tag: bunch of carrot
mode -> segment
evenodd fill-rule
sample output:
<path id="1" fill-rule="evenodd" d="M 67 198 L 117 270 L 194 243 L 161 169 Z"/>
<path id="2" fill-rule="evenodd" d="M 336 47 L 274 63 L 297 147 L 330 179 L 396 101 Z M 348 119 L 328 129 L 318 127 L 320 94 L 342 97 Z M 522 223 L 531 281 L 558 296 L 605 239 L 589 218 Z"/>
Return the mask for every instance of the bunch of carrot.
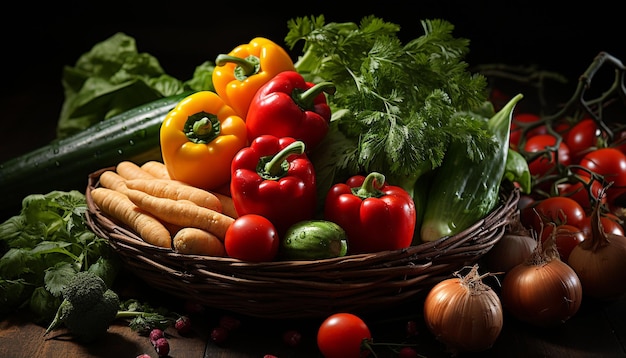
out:
<path id="1" fill-rule="evenodd" d="M 216 192 L 211 192 L 171 179 L 163 163 L 156 161 L 148 161 L 141 166 L 131 161 L 123 161 L 117 164 L 115 170 L 109 170 L 102 173 L 99 180 L 100 186 L 90 191 L 93 201 L 103 213 L 126 226 L 138 234 L 148 243 L 161 247 L 174 249 L 178 253 L 218 256 L 225 256 L 224 239 L 226 231 L 237 215 L 230 197 Z"/>

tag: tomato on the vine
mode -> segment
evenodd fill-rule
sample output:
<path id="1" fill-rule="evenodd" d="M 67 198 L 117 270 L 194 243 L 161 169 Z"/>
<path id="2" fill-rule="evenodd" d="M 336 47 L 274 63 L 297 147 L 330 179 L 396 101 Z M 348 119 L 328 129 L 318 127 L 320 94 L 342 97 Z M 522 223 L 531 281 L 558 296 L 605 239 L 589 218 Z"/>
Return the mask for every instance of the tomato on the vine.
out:
<path id="1" fill-rule="evenodd" d="M 565 142 L 569 148 L 572 159 L 572 163 L 578 163 L 584 155 L 597 148 L 597 143 L 600 137 L 600 131 L 596 121 L 590 118 L 585 118 L 573 125 L 564 138 Z"/>
<path id="2" fill-rule="evenodd" d="M 567 224 L 560 225 L 549 225 L 545 226 L 541 238 L 541 239 L 545 246 L 551 243 L 550 239 L 554 232 L 554 243 L 562 261 L 567 262 L 570 254 L 574 247 L 585 240 L 585 236 L 581 228 Z"/>
<path id="3" fill-rule="evenodd" d="M 529 153 L 545 152 L 545 155 L 541 155 L 529 162 L 528 165 L 530 173 L 535 177 L 540 177 L 546 174 L 556 166 L 557 158 L 560 165 L 571 165 L 570 149 L 564 141 L 561 141 L 555 151 L 546 152 L 550 148 L 555 146 L 557 141 L 556 137 L 550 134 L 542 134 L 529 137 L 523 149 Z"/>
<path id="4" fill-rule="evenodd" d="M 274 260 L 278 252 L 280 243 L 278 234 L 273 224 L 266 218 L 260 215 L 254 214 L 247 214 L 239 217 L 230 225 L 226 232 L 224 242 L 225 249 L 228 256 L 245 261 L 256 262 L 265 262 Z"/>
<path id="5" fill-rule="evenodd" d="M 586 213 L 590 213 L 596 200 L 601 200 L 599 201 L 606 204 L 606 196 L 600 197 L 600 193 L 603 187 L 602 183 L 597 180 L 592 180 L 589 175 L 582 173 L 578 176 L 580 181 L 565 182 L 557 184 L 557 190 L 559 195 L 568 197 L 573 199 L 582 206 Z M 589 196 L 593 194 L 593 198 Z"/>
<path id="6" fill-rule="evenodd" d="M 335 313 L 325 319 L 319 327 L 317 335 L 317 344 L 319 349 L 325 358 L 360 358 L 367 357 L 371 351 L 363 346 L 363 341 L 372 341 L 372 336 L 369 328 L 361 318 L 351 313 Z"/>
<path id="7" fill-rule="evenodd" d="M 624 236 L 626 232 L 616 217 L 611 214 L 607 215 L 600 216 L 601 223 L 603 228 L 606 233 Z M 583 221 L 581 225 L 581 229 L 586 238 L 591 237 L 592 233 L 591 217 L 587 216 Z"/>
<path id="8" fill-rule="evenodd" d="M 607 203 L 612 204 L 620 196 L 626 192 L 626 155 L 619 150 L 614 148 L 607 147 L 596 149 L 588 153 L 580 160 L 579 165 L 584 168 L 602 176 L 607 183 L 613 183 L 606 191 L 607 197 Z"/>
<path id="9" fill-rule="evenodd" d="M 540 201 L 534 206 L 533 210 L 537 212 L 533 220 L 533 227 L 538 233 L 542 231 L 542 226 L 545 228 L 550 223 L 554 223 L 558 225 L 568 224 L 580 228 L 583 221 L 586 215 L 584 210 L 580 204 L 574 200 L 568 197 L 558 196 L 553 196 Z"/>

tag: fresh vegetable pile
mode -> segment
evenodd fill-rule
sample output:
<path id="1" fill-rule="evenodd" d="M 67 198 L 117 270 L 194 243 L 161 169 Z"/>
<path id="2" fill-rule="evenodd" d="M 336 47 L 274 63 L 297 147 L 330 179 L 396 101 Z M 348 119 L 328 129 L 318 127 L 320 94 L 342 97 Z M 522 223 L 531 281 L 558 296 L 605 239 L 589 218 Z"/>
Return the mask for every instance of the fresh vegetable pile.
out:
<path id="1" fill-rule="evenodd" d="M 516 318 L 540 325 L 564 322 L 577 312 L 583 295 L 608 300 L 626 294 L 626 245 L 620 211 L 626 190 L 626 156 L 622 143 L 626 130 L 603 120 L 600 109 L 611 93 L 577 112 L 572 101 L 554 117 L 514 111 L 523 94 L 514 94 L 496 110 L 490 100 L 485 76 L 471 73 L 463 60 L 470 42 L 452 37 L 453 26 L 444 20 L 423 20 L 424 35 L 404 44 L 397 37 L 399 26 L 370 15 L 357 23 L 326 23 L 323 16 L 290 20 L 284 47 L 260 36 L 216 58 L 215 65 L 204 66 L 203 76 L 211 75 L 210 85 L 185 92 L 124 112 L 26 157 L 45 170 L 41 178 L 78 174 L 84 178 L 96 169 L 105 168 L 89 195 L 99 210 L 115 222 L 137 233 L 146 243 L 184 255 L 227 257 L 248 262 L 283 260 L 320 260 L 348 255 L 401 249 L 450 237 L 465 230 L 496 208 L 503 183 L 527 194 L 517 222 L 511 222 L 504 237 L 483 260 L 488 273 L 476 264 L 468 274 L 438 283 L 427 296 L 423 316 L 432 332 L 453 351 L 478 351 L 490 348 L 502 328 L 502 309 L 509 310 Z M 21 235 L 42 227 L 32 221 L 33 230 L 24 225 L 31 214 L 27 199 L 21 214 L 5 222 L 0 229 L 16 233 L 1 236 L 10 248 L 0 260 L 1 283 L 23 301 L 23 277 L 10 271 L 16 258 L 42 255 L 42 243 L 23 243 Z M 66 253 L 72 259 L 57 264 L 34 282 L 55 300 L 46 305 L 46 320 L 59 310 L 54 326 L 70 313 L 63 313 L 72 293 L 68 288 L 69 278 L 92 268 L 92 251 Z M 84 195 L 70 192 L 80 200 L 79 210 L 69 209 L 70 224 L 62 212 L 52 218 L 64 221 L 64 235 L 61 246 L 44 241 L 54 253 L 65 253 L 75 237 L 84 237 L 83 246 L 97 245 L 99 259 L 108 257 L 106 242 L 84 228 Z M 17 189 L 21 177 L 35 175 L 17 159 L 0 167 L 0 184 Z M 366 326 L 361 325 L 350 352 L 357 356 L 371 338 Z M 321 351 L 330 358 L 334 348 L 327 345 L 332 327 L 325 321 L 318 337 Z M 479 316 L 481 327 L 451 317 L 461 309 L 451 303 L 458 301 L 473 324 Z M 484 278 L 504 274 L 502 287 L 495 290 L 482 282 Z M 50 276 L 61 269 L 72 271 L 53 287 Z M 303 52 L 294 63 L 286 50 L 302 44 Z M 118 310 L 109 309 L 99 331 L 105 331 Z M 34 180 L 21 183 L 34 190 L 46 189 Z M 76 147 L 91 139 L 101 143 L 88 149 Z M 108 129 L 116 138 L 91 137 Z M 73 160 L 73 171 L 59 171 Z M 54 201 L 60 191 L 42 197 Z M 463 333 L 463 327 L 473 331 L 470 338 Z M 533 298 L 519 293 L 535 291 Z"/>

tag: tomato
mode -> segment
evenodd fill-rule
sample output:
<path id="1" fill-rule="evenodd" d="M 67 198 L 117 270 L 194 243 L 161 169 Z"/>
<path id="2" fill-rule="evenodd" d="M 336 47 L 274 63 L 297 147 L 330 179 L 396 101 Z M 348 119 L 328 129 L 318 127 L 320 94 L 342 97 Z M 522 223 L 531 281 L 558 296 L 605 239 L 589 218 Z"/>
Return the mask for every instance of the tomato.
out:
<path id="1" fill-rule="evenodd" d="M 572 250 L 580 243 L 584 241 L 586 237 L 581 228 L 566 224 L 558 225 L 556 227 L 552 225 L 548 225 L 545 227 L 541 237 L 542 242 L 547 243 L 544 245 L 549 245 L 548 237 L 549 239 L 554 231 L 554 237 L 556 248 L 563 262 L 567 262 L 567 261 Z"/>
<path id="2" fill-rule="evenodd" d="M 545 154 L 534 159 L 528 163 L 530 173 L 535 177 L 540 177 L 551 171 L 556 166 L 556 159 L 562 165 L 567 165 L 571 164 L 570 151 L 569 147 L 562 140 L 556 152 L 556 156 L 554 150 L 549 153 L 545 151 L 556 145 L 556 137 L 550 134 L 539 134 L 528 139 L 524 147 L 524 150 L 529 153 L 546 152 Z"/>
<path id="3" fill-rule="evenodd" d="M 274 260 L 278 253 L 280 241 L 276 230 L 273 224 L 266 218 L 260 215 L 254 214 L 247 214 L 239 217 L 230 225 L 226 232 L 224 240 L 225 249 L 228 256 L 245 261 L 256 262 L 265 262 Z"/>
<path id="4" fill-rule="evenodd" d="M 533 113 L 517 113 L 512 116 L 510 135 L 509 142 L 511 148 L 516 149 L 522 137 L 524 128 L 528 125 L 530 125 L 541 120 L 539 116 Z M 527 139 L 536 135 L 543 134 L 547 134 L 547 127 L 543 124 L 535 127 L 527 131 L 525 135 L 526 139 Z"/>
<path id="5" fill-rule="evenodd" d="M 590 213 L 591 212 L 594 201 L 589 199 L 598 199 L 603 186 L 601 182 L 597 180 L 591 182 L 591 178 L 587 175 L 582 173 L 579 176 L 582 181 L 566 182 L 557 184 L 557 191 L 560 196 L 566 196 L 571 198 L 578 202 L 582 206 L 586 213 Z M 606 203 L 606 198 L 604 195 L 600 200 L 602 203 Z M 593 197 L 594 198 L 590 198 L 590 192 Z"/>
<path id="6" fill-rule="evenodd" d="M 617 218 L 609 216 L 601 216 L 600 220 L 602 225 L 605 232 L 608 233 L 624 236 L 625 235 L 625 231 L 621 224 L 619 223 Z M 591 237 L 592 233 L 591 216 L 587 216 L 583 221 L 581 225 L 581 229 L 586 238 Z"/>
<path id="7" fill-rule="evenodd" d="M 572 163 L 578 163 L 585 154 L 595 149 L 600 135 L 600 131 L 596 121 L 590 118 L 584 118 L 572 127 L 564 138 L 564 140 L 570 150 Z"/>
<path id="8" fill-rule="evenodd" d="M 611 204 L 621 195 L 626 193 L 626 155 L 617 149 L 608 147 L 596 149 L 586 154 L 580 161 L 579 165 L 589 170 L 602 176 L 607 183 L 612 182 L 613 184 L 606 190 L 607 198 L 607 202 Z"/>
<path id="9" fill-rule="evenodd" d="M 534 207 L 534 209 L 537 213 L 533 221 L 533 227 L 538 233 L 542 231 L 541 228 L 543 219 L 544 227 L 549 226 L 546 224 L 551 222 L 559 225 L 568 224 L 580 228 L 583 221 L 586 215 L 583 209 L 579 203 L 569 197 L 557 196 L 553 196 L 539 201 Z"/>
<path id="10" fill-rule="evenodd" d="M 334 313 L 323 321 L 318 330 L 317 337 L 317 344 L 319 349 L 325 358 L 356 358 L 367 357 L 371 351 L 361 349 L 363 340 L 367 340 L 371 341 L 372 337 L 369 328 L 361 318 L 351 313 Z"/>

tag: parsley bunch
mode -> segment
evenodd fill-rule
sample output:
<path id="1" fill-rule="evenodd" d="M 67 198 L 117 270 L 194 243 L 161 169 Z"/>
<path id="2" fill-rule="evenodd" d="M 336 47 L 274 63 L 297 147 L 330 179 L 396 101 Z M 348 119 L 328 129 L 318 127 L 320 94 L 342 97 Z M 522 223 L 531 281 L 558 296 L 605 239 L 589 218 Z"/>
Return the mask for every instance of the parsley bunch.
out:
<path id="1" fill-rule="evenodd" d="M 285 42 L 291 50 L 301 41 L 303 54 L 296 63 L 296 69 L 311 82 L 332 81 L 337 89 L 335 95 L 327 97 L 333 111 L 331 128 L 320 150 L 312 155 L 322 191 L 332 184 L 351 174 L 375 171 L 384 173 L 388 181 L 400 186 L 412 193 L 416 182 L 421 176 L 440 166 L 451 143 L 460 142 L 466 146 L 470 159 L 479 160 L 486 152 L 494 150 L 495 145 L 485 125 L 486 119 L 472 110 L 484 105 L 488 98 L 486 77 L 470 73 L 463 59 L 468 53 L 469 40 L 452 37 L 453 25 L 443 20 L 422 20 L 424 35 L 403 44 L 397 35 L 401 27 L 373 16 L 364 17 L 360 23 L 326 23 L 322 15 L 289 20 Z"/>

